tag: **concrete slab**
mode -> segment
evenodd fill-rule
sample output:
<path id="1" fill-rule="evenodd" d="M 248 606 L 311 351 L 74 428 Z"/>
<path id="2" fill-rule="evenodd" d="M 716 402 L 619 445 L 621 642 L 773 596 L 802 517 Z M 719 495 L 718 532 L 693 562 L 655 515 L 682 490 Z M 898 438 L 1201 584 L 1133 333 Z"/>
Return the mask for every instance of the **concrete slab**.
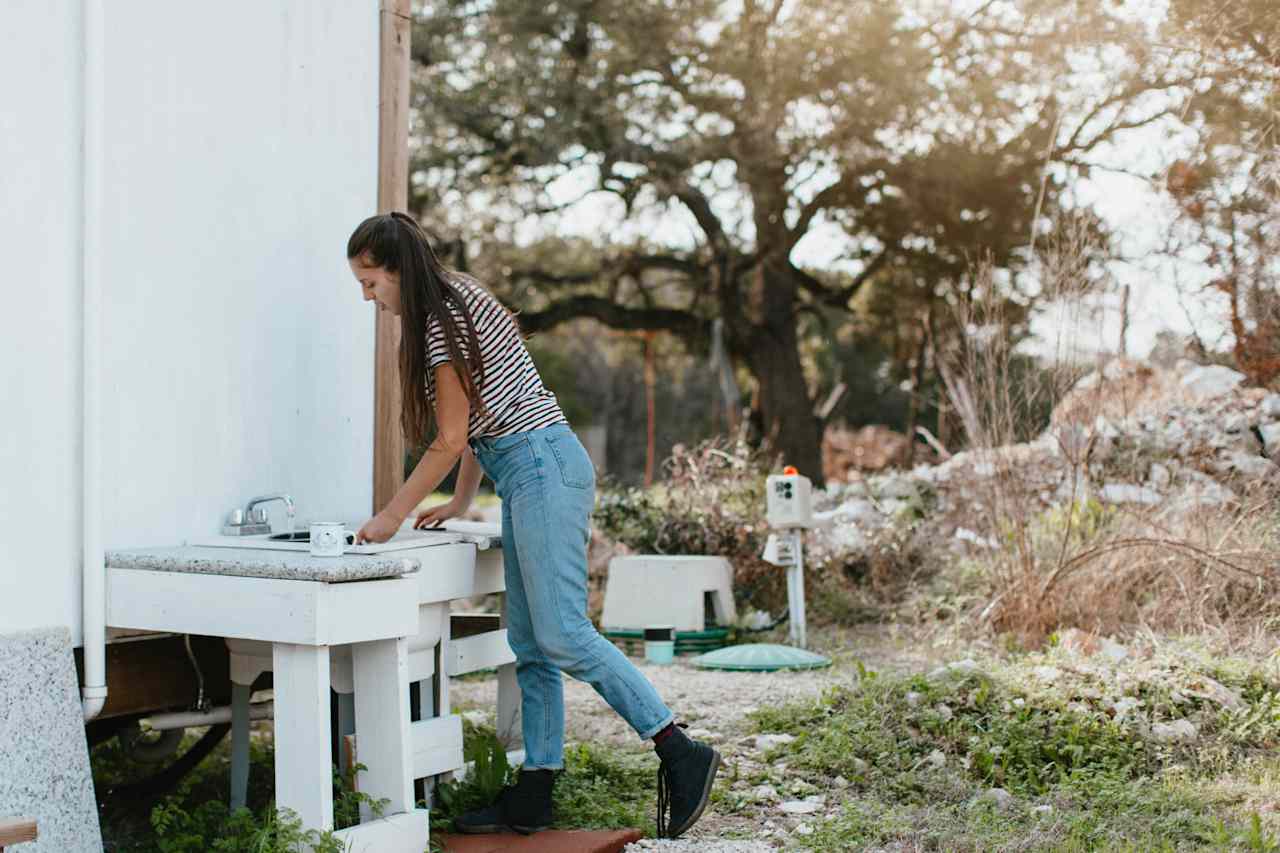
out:
<path id="1" fill-rule="evenodd" d="M 444 853 L 620 853 L 627 844 L 641 839 L 644 835 L 639 829 L 598 831 L 548 830 L 528 836 L 516 834 L 454 835 L 440 835 L 433 839 L 442 842 Z"/>
<path id="2" fill-rule="evenodd" d="M 37 820 L 38 840 L 20 845 L 23 853 L 102 853 L 103 848 L 89 762 L 79 693 L 69 631 L 61 627 L 0 635 L 0 816 L 21 816 Z"/>

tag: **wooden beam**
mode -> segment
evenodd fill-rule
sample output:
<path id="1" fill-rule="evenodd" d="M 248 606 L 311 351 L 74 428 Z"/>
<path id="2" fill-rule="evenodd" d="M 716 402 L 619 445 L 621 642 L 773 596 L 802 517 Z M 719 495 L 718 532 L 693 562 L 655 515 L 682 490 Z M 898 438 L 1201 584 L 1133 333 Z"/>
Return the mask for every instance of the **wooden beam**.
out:
<path id="1" fill-rule="evenodd" d="M 34 819 L 26 818 L 0 818 L 0 853 L 6 846 L 35 841 L 37 837 L 37 824 Z"/>
<path id="2" fill-rule="evenodd" d="M 379 137 L 377 206 L 380 213 L 406 209 L 408 202 L 408 142 L 410 63 L 411 0 L 380 0 Z M 398 369 L 400 319 L 380 310 L 376 316 L 374 449 L 373 468 L 373 512 L 378 512 L 387 504 L 403 483 L 403 474 L 405 444 L 400 425 L 401 402 Z"/>
<path id="3" fill-rule="evenodd" d="M 108 698 L 98 720 L 125 715 L 183 708 L 192 704 L 198 693 L 199 686 L 195 670 L 188 659 L 182 636 L 160 635 L 151 638 L 109 643 L 106 649 Z M 221 637 L 193 635 L 191 639 L 192 649 L 204 678 L 205 698 L 217 706 L 230 703 L 229 654 L 226 644 Z M 75 649 L 76 667 L 83 679 L 82 649 Z"/>
<path id="4" fill-rule="evenodd" d="M 450 633 L 451 639 L 457 640 L 502 628 L 501 615 L 497 613 L 450 613 Z"/>

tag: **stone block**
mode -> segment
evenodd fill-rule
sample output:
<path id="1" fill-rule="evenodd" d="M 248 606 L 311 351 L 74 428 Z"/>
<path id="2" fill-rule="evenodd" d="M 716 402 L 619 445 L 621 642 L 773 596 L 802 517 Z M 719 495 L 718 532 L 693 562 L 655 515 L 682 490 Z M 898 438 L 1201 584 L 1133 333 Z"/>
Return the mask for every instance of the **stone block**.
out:
<path id="1" fill-rule="evenodd" d="M 69 632 L 62 627 L 0 635 L 0 816 L 23 816 L 37 820 L 39 839 L 21 846 L 22 853 L 102 853 L 103 848 L 89 761 L 78 685 Z"/>

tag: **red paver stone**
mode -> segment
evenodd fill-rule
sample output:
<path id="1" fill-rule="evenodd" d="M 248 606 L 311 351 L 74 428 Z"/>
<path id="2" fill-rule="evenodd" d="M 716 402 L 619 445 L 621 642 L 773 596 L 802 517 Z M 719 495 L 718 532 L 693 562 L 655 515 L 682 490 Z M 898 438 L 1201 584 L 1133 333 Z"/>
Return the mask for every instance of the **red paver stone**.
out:
<path id="1" fill-rule="evenodd" d="M 513 834 L 457 835 L 439 835 L 438 840 L 442 843 L 446 853 L 619 853 L 627 844 L 642 838 L 644 834 L 638 829 L 614 831 L 578 831 L 548 830 L 529 836 Z"/>

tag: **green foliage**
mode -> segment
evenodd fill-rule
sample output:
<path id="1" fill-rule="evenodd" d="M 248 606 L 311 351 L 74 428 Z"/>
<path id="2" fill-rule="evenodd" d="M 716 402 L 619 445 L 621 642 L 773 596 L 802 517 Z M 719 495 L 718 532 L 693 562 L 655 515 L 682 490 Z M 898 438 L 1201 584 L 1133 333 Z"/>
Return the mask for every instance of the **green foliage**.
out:
<path id="1" fill-rule="evenodd" d="M 301 849 L 327 853 L 345 850 L 329 832 L 304 831 L 298 818 L 289 811 L 278 812 L 273 801 L 274 755 L 269 741 L 250 739 L 251 773 L 247 807 L 231 811 L 227 803 L 228 744 L 224 742 L 181 781 L 174 791 L 155 804 L 124 801 L 109 791 L 156 770 L 154 766 L 139 764 L 112 739 L 95 747 L 90 758 L 96 787 L 101 795 L 107 792 L 101 818 L 105 847 L 111 853 L 192 853 L 209 850 L 219 853 L 274 853 Z M 354 789 L 354 774 L 365 767 L 360 765 L 339 776 L 335 767 L 332 778 L 335 828 L 341 829 L 358 823 L 360 805 L 366 805 L 375 817 L 383 813 L 386 803 Z M 189 734 L 182 745 L 188 749 L 198 738 Z"/>
<path id="2" fill-rule="evenodd" d="M 436 786 L 432 814 L 432 830 L 449 831 L 454 818 L 474 809 L 486 806 L 493 802 L 504 787 L 514 782 L 516 770 L 509 765 L 505 749 L 491 728 L 474 726 L 468 722 L 464 724 L 464 759 L 473 765 L 461 781 L 444 782 Z"/>
<path id="3" fill-rule="evenodd" d="M 657 763 L 651 758 L 625 753 L 588 743 L 567 746 L 565 760 L 566 770 L 557 782 L 554 798 L 556 825 L 562 828 L 619 829 L 651 826 L 651 810 L 655 801 Z"/>
<path id="4" fill-rule="evenodd" d="M 556 827 L 579 829 L 618 829 L 649 825 L 649 808 L 654 798 L 655 768 L 637 757 L 589 744 L 575 744 L 566 747 L 564 772 L 557 775 L 553 808 Z M 432 818 L 433 832 L 448 832 L 455 817 L 493 802 L 504 785 L 514 783 L 517 769 L 509 767 L 504 749 L 492 729 L 467 725 L 464 734 L 464 755 L 473 766 L 461 781 L 449 782 L 437 786 Z"/>
<path id="5" fill-rule="evenodd" d="M 751 716 L 756 731 L 791 733 L 796 740 L 771 752 L 755 783 L 785 784 L 796 795 L 815 789 L 838 793 L 841 811 L 831 820 L 818 822 L 801 843 L 815 850 L 849 849 L 909 842 L 928 850 L 1168 850 L 1213 849 L 1274 850 L 1280 842 L 1256 814 L 1236 816 L 1220 807 L 1240 798 L 1215 795 L 1212 786 L 1217 773 L 1238 773 L 1252 757 L 1274 748 L 1278 731 L 1274 679 L 1257 669 L 1244 673 L 1221 669 L 1207 660 L 1159 661 L 1138 673 L 1101 671 L 1090 677 L 1059 674 L 1053 684 L 1037 686 L 1031 670 L 1045 659 L 1032 656 L 1004 667 L 923 675 L 863 675 L 854 686 L 834 689 L 818 699 L 762 708 Z M 1192 744 L 1162 744 L 1147 733 L 1147 724 L 1194 715 L 1201 737 Z M 1242 697 L 1241 706 L 1227 711 L 1190 692 L 1215 675 Z M 982 794 L 995 786 L 1015 795 L 1011 804 L 1002 807 Z M 1127 695 L 1139 710 L 1118 716 L 1114 698 Z M 791 768 L 785 781 L 769 769 L 781 759 Z M 1265 793 L 1270 776 L 1266 770 L 1252 785 Z"/>
<path id="6" fill-rule="evenodd" d="M 1069 537 L 1069 544 L 1093 543 L 1120 514 L 1117 507 L 1103 504 L 1093 496 L 1085 500 L 1052 505 L 1030 520 L 1028 532 L 1034 547 L 1043 552 L 1047 562 L 1051 565 L 1062 545 L 1064 537 Z M 1010 526 L 1002 530 L 1002 540 L 1007 547 L 1011 547 L 1016 533 Z"/>
<path id="7" fill-rule="evenodd" d="M 257 814 L 244 807 L 231 811 L 222 800 L 208 800 L 192 807 L 188 783 L 152 810 L 150 821 L 156 836 L 156 848 L 159 853 L 201 853 L 208 850 L 217 853 L 290 853 L 298 849 L 308 849 L 317 853 L 344 853 L 347 847 L 330 832 L 304 829 L 300 820 L 291 810 L 266 807 Z M 383 813 L 387 800 L 376 800 L 354 788 L 355 773 L 368 768 L 359 764 L 340 775 L 334 767 L 334 825 L 338 829 L 359 824 L 361 805 L 367 805 L 375 818 Z"/>
<path id="8" fill-rule="evenodd" d="M 217 853 L 290 853 L 300 848 L 318 853 L 345 853 L 347 847 L 330 833 L 303 829 L 300 819 L 290 811 L 267 811 L 259 818 L 243 807 L 228 815 L 226 804 L 218 801 L 205 802 L 190 812 L 175 801 L 169 800 L 153 809 L 151 821 L 156 834 L 156 850 L 160 853 L 203 853 L 208 850 Z"/>
<path id="9" fill-rule="evenodd" d="M 526 343 L 538 371 L 545 385 L 555 393 L 560 407 L 568 421 L 576 428 L 588 425 L 594 422 L 598 409 L 594 410 L 588 395 L 576 380 L 579 366 L 573 354 L 567 347 L 557 346 L 555 341 L 544 336 L 529 339 Z"/>

